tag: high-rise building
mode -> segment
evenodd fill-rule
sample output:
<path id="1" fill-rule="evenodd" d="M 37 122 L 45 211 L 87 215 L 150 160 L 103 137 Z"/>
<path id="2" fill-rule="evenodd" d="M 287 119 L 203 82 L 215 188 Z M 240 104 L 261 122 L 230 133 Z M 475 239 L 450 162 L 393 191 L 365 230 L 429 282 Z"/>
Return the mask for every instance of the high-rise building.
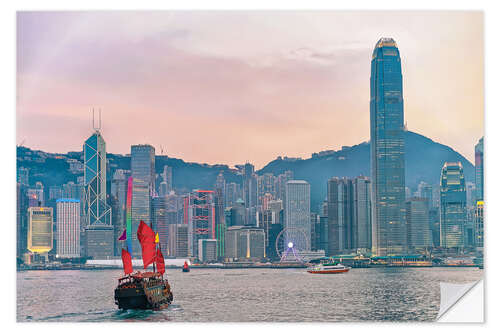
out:
<path id="1" fill-rule="evenodd" d="M 338 211 L 340 242 L 340 250 L 343 252 L 351 252 L 355 247 L 354 241 L 356 228 L 355 223 L 355 212 L 353 192 L 354 192 L 353 179 L 342 178 L 339 182 L 338 195 Z"/>
<path id="2" fill-rule="evenodd" d="M 484 202 L 482 201 L 478 201 L 477 203 L 475 215 L 475 245 L 477 249 L 482 250 L 484 246 L 484 220 L 483 216 L 484 212 Z"/>
<path id="3" fill-rule="evenodd" d="M 311 236 L 310 203 L 310 184 L 303 180 L 291 180 L 286 183 L 285 228 L 288 228 L 290 231 L 285 230 L 285 237 L 284 241 L 287 243 L 291 242 L 297 245 L 298 249 L 304 251 L 311 251 Z M 306 238 L 300 236 L 301 232 Z"/>
<path id="4" fill-rule="evenodd" d="M 466 196 L 465 181 L 462 166 L 460 162 L 445 162 L 441 172 L 441 194 L 440 198 L 441 202 L 440 213 L 440 246 L 446 248 L 452 248 L 459 249 L 464 247 L 464 228 L 467 219 L 466 202 Z"/>
<path id="5" fill-rule="evenodd" d="M 80 201 L 77 199 L 68 199 L 62 198 L 57 200 L 57 205 L 56 210 L 57 216 L 56 220 L 57 226 L 57 255 L 61 258 L 76 258 L 80 257 Z"/>
<path id="6" fill-rule="evenodd" d="M 225 187 L 225 180 L 221 171 L 217 177 L 214 190 L 214 203 L 215 209 L 214 213 L 215 217 L 215 237 L 217 241 L 215 246 L 217 246 L 216 251 L 217 258 L 224 258 L 224 244 L 226 224 L 225 219 L 225 207 L 224 205 L 225 201 L 224 197 Z"/>
<path id="7" fill-rule="evenodd" d="M 354 239 L 354 247 L 364 252 L 371 252 L 372 240 L 371 203 L 371 182 L 369 178 L 360 176 L 354 179 L 354 218 L 355 222 Z"/>
<path id="8" fill-rule="evenodd" d="M 420 251 L 425 250 L 432 246 L 432 238 L 429 223 L 429 217 L 428 200 L 425 198 L 412 197 L 406 203 L 406 213 L 408 245 L 410 251 Z"/>
<path id="9" fill-rule="evenodd" d="M 30 252 L 42 254 L 51 251 L 53 247 L 53 209 L 46 207 L 30 207 L 28 210 L 28 218 L 29 222 L 28 227 L 28 232 L 27 247 Z"/>
<path id="10" fill-rule="evenodd" d="M 169 256 L 185 258 L 189 256 L 188 249 L 188 225 L 184 224 L 170 224 L 169 227 L 168 249 L 167 252 Z"/>
<path id="11" fill-rule="evenodd" d="M 255 206 L 257 203 L 257 183 L 256 176 L 254 172 L 254 166 L 248 162 L 244 165 L 243 172 L 243 192 L 244 196 L 243 199 L 245 203 L 245 207 L 247 208 Z"/>
<path id="12" fill-rule="evenodd" d="M 377 43 L 374 49 L 371 62 L 370 97 L 371 172 L 372 188 L 372 252 L 377 255 L 404 254 L 407 249 L 406 240 L 405 203 L 404 115 L 402 78 L 400 54 L 395 41 L 391 38 L 381 38 Z"/>
<path id="13" fill-rule="evenodd" d="M 131 146 L 131 174 L 133 179 L 132 194 L 132 206 L 131 210 L 132 232 L 132 254 L 140 257 L 141 251 L 140 245 L 138 241 L 136 232 L 141 221 L 149 225 L 151 224 L 151 196 L 154 190 L 155 178 L 155 149 L 150 145 L 135 145 Z"/>
<path id="14" fill-rule="evenodd" d="M 197 256 L 199 252 L 198 249 L 199 239 L 216 239 L 215 219 L 214 191 L 206 190 L 194 190 L 188 197 L 187 216 L 188 214 L 188 235 L 189 255 L 193 256 Z"/>
<path id="15" fill-rule="evenodd" d="M 429 211 L 434 205 L 433 204 L 433 187 L 425 182 L 421 181 L 418 186 L 417 195 L 417 197 L 428 199 L 427 200 L 428 207 Z"/>
<path id="16" fill-rule="evenodd" d="M 327 240 L 328 238 L 327 254 L 331 256 L 340 254 L 342 250 L 341 236 L 340 229 L 338 206 L 339 198 L 339 185 L 340 181 L 338 177 L 334 177 L 329 179 L 327 183 L 327 215 L 328 223 L 327 229 L 328 233 Z"/>
<path id="17" fill-rule="evenodd" d="M 127 185 L 127 181 L 130 175 L 130 171 L 118 169 L 114 172 L 111 187 L 111 196 L 115 204 L 112 206 L 112 210 L 114 233 L 114 255 L 117 256 L 121 255 L 122 241 L 119 241 L 118 239 L 126 227 L 126 207 Z"/>
<path id="18" fill-rule="evenodd" d="M 165 184 L 165 188 L 166 194 L 170 193 L 173 189 L 173 182 L 172 171 L 172 167 L 166 165 L 164 167 L 162 175 L 163 181 Z"/>
<path id="19" fill-rule="evenodd" d="M 475 148 L 475 177 L 476 199 L 478 201 L 484 201 L 484 148 L 483 143 L 484 137 L 482 137 L 476 145 Z"/>
<path id="20" fill-rule="evenodd" d="M 167 209 L 167 197 L 152 197 L 152 215 L 151 224 L 154 231 L 158 233 L 159 239 L 161 246 L 166 247 L 168 243 L 168 227 L 169 225 Z"/>
<path id="21" fill-rule="evenodd" d="M 107 204 L 106 179 L 106 144 L 99 130 L 97 128 L 94 133 L 85 141 L 83 149 L 84 161 L 84 182 L 85 190 L 84 211 L 86 221 L 84 221 L 85 231 L 85 242 L 86 256 L 94 258 L 106 258 L 114 254 L 114 245 L 111 207 Z"/>
<path id="22" fill-rule="evenodd" d="M 16 222 L 17 240 L 16 245 L 16 253 L 19 258 L 27 251 L 28 223 L 27 219 L 28 213 L 28 207 L 27 186 L 22 184 L 18 182 L 16 186 Z"/>
<path id="23" fill-rule="evenodd" d="M 233 183 L 226 183 L 225 190 L 225 207 L 230 207 L 234 206 L 237 200 L 242 198 L 241 188 L 240 184 L 235 183 L 231 182 Z"/>

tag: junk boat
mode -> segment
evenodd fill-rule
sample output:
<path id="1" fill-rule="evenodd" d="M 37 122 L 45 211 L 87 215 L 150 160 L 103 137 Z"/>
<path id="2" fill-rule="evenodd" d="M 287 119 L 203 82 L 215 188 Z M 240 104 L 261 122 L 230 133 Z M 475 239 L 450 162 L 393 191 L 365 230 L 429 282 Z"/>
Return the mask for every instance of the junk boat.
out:
<path id="1" fill-rule="evenodd" d="M 164 275 L 165 271 L 165 262 L 162 253 L 158 235 L 146 224 L 141 220 L 137 232 L 137 238 L 141 245 L 144 268 L 146 270 L 149 265 L 153 265 L 153 271 L 133 272 L 132 260 L 130 252 L 132 247 L 131 224 L 127 223 L 127 228 L 118 240 L 127 241 L 127 249 L 122 248 L 122 260 L 125 275 L 118 279 L 118 285 L 114 292 L 115 303 L 119 309 L 145 309 L 160 310 L 165 309 L 172 303 L 173 295 L 168 280 Z M 128 181 L 127 206 L 131 201 L 132 176 Z"/>
<path id="2" fill-rule="evenodd" d="M 313 266 L 307 270 L 308 273 L 315 274 L 335 274 L 348 272 L 350 269 L 350 267 L 345 266 L 339 263 L 323 263 L 325 264 L 320 264 Z"/>
<path id="3" fill-rule="evenodd" d="M 190 270 L 189 266 L 186 260 L 183 266 L 182 271 L 183 272 L 189 272 Z"/>

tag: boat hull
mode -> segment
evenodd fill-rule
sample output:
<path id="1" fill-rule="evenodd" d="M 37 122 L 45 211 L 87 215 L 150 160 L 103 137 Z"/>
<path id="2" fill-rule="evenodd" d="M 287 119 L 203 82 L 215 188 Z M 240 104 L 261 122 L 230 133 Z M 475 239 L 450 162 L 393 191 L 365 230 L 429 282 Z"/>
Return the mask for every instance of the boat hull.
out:
<path id="1" fill-rule="evenodd" d="M 346 269 L 336 270 L 321 270 L 323 271 L 318 270 L 316 271 L 312 270 L 308 270 L 307 272 L 313 274 L 334 274 L 345 273 L 349 271 L 351 269 L 347 268 Z"/>
<path id="2" fill-rule="evenodd" d="M 141 309 L 145 310 L 150 309 L 155 310 L 159 310 L 167 308 L 173 300 L 173 296 L 170 290 L 170 286 L 167 280 L 148 277 L 145 280 L 142 275 L 135 275 L 137 276 L 132 276 L 125 281 L 122 281 L 115 290 L 115 303 L 119 309 L 127 310 L 130 309 Z"/>

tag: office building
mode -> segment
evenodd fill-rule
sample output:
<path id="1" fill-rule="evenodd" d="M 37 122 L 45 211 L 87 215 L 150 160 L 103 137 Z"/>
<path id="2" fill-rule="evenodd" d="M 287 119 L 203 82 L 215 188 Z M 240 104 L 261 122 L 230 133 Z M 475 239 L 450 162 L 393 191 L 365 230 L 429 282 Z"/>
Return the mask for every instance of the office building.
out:
<path id="1" fill-rule="evenodd" d="M 170 237 L 168 239 L 168 246 L 167 255 L 174 257 L 185 258 L 189 256 L 188 249 L 188 225 L 184 224 L 171 224 L 168 226 L 169 230 L 168 233 Z"/>
<path id="2" fill-rule="evenodd" d="M 77 199 L 71 199 L 61 198 L 56 201 L 56 210 L 57 216 L 56 220 L 57 228 L 57 254 L 59 258 L 76 258 L 80 257 L 80 201 Z"/>
<path id="3" fill-rule="evenodd" d="M 408 245 L 410 251 L 415 252 L 424 251 L 432 246 L 431 233 L 429 222 L 429 217 L 428 200 L 425 198 L 412 197 L 406 203 L 406 213 Z"/>
<path id="4" fill-rule="evenodd" d="M 189 194 L 187 203 L 188 233 L 188 238 L 189 256 L 197 256 L 199 252 L 198 249 L 199 239 L 216 239 L 215 220 L 215 214 L 214 191 L 206 190 L 195 190 Z"/>
<path id="5" fill-rule="evenodd" d="M 440 243 L 441 247 L 448 248 L 460 249 L 464 247 L 464 228 L 467 219 L 466 202 L 466 196 L 465 181 L 462 166 L 460 162 L 445 162 L 441 174 L 441 194 L 440 198 L 441 202 L 440 213 Z"/>
<path id="6" fill-rule="evenodd" d="M 338 204 L 339 200 L 339 190 L 340 178 L 334 177 L 329 179 L 327 183 L 327 211 L 328 227 L 327 225 L 328 236 L 327 255 L 331 256 L 340 254 L 343 248 L 342 243 L 341 230 L 339 218 L 339 208 Z"/>
<path id="7" fill-rule="evenodd" d="M 374 49 L 371 62 L 370 95 L 370 135 L 371 157 L 372 203 L 372 253 L 379 256 L 404 254 L 407 249 L 407 244 L 405 216 L 405 195 L 404 120 L 403 91 L 400 53 L 395 41 L 391 38 L 381 38 L 377 43 Z"/>
<path id="8" fill-rule="evenodd" d="M 96 259 L 103 258 L 108 258 L 114 254 L 114 243 L 111 207 L 107 204 L 106 179 L 106 168 L 107 164 L 106 155 L 106 144 L 98 128 L 85 142 L 83 147 L 84 163 L 84 189 L 85 193 L 84 208 L 85 244 L 86 256 Z"/>
<path id="9" fill-rule="evenodd" d="M 291 231 L 285 231 L 285 237 L 284 241 L 287 243 L 291 242 L 295 244 L 298 249 L 304 251 L 311 251 L 311 236 L 310 203 L 310 184 L 303 180 L 291 180 L 286 183 L 285 223 L 285 227 Z M 305 235 L 306 239 L 300 234 Z"/>
<path id="10" fill-rule="evenodd" d="M 199 242 L 198 247 L 198 260 L 201 262 L 206 262 L 208 263 L 217 261 L 217 240 L 215 239 L 199 239 L 198 242 Z"/>
<path id="11" fill-rule="evenodd" d="M 27 249 L 32 253 L 45 254 L 52 250 L 54 237 L 53 232 L 53 209 L 46 207 L 28 207 L 28 222 Z"/>
<path id="12" fill-rule="evenodd" d="M 264 230 L 260 228 L 249 226 L 234 226 L 228 228 L 226 232 L 226 240 L 225 257 L 231 261 L 258 261 L 262 259 L 266 256 L 265 249 L 265 239 Z"/>
<path id="13" fill-rule="evenodd" d="M 363 252 L 371 252 L 372 242 L 371 203 L 371 182 L 369 178 L 361 176 L 353 179 L 354 189 L 353 187 L 354 211 L 354 248 Z"/>
<path id="14" fill-rule="evenodd" d="M 478 201 L 477 203 L 475 215 L 475 245 L 478 250 L 482 251 L 484 247 L 484 217 L 483 219 L 484 213 L 484 202 L 482 201 Z"/>
<path id="15" fill-rule="evenodd" d="M 475 148 L 475 177 L 476 201 L 484 201 L 484 148 L 483 143 L 484 137 L 482 137 L 476 145 Z"/>

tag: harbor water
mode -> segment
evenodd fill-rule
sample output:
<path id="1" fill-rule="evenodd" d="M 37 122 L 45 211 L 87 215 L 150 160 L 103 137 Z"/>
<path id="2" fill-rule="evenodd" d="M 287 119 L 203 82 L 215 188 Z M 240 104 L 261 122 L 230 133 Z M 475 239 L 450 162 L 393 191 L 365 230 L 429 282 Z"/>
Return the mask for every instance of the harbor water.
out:
<path id="1" fill-rule="evenodd" d="M 175 297 L 169 309 L 159 311 L 129 310 L 118 310 L 114 302 L 114 289 L 123 270 L 84 270 L 28 271 L 17 272 L 17 318 L 18 322 L 35 321 L 75 322 L 141 321 L 208 322 L 308 322 L 397 321 L 434 321 L 439 311 L 440 299 L 440 282 L 455 283 L 467 283 L 479 280 L 484 271 L 477 268 L 442 267 L 414 268 L 380 267 L 381 268 L 353 269 L 345 274 L 327 275 L 308 274 L 304 269 L 193 269 L 187 274 L 178 269 L 166 270 Z"/>

